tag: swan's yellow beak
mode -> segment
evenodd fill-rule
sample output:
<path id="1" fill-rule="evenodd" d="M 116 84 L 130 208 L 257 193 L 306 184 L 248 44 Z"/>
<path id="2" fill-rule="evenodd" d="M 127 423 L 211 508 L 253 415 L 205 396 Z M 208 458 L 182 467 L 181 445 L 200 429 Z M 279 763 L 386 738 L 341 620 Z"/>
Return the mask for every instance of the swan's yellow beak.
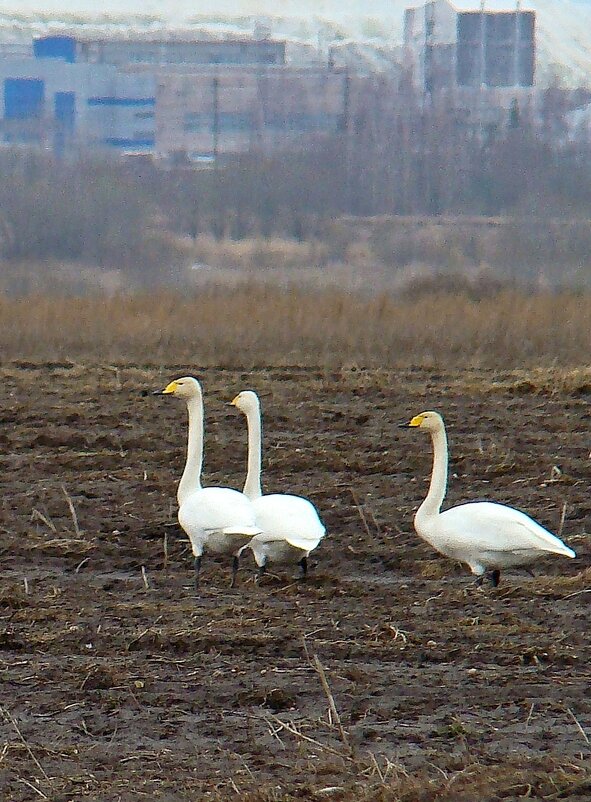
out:
<path id="1" fill-rule="evenodd" d="M 238 401 L 239 399 L 239 395 L 236 395 L 230 403 L 232 405 L 237 406 Z"/>
<path id="2" fill-rule="evenodd" d="M 177 381 L 172 381 L 162 390 L 153 392 L 153 395 L 157 395 L 172 394 L 176 391 L 177 387 Z"/>
<path id="3" fill-rule="evenodd" d="M 419 415 L 415 415 L 408 423 L 401 423 L 398 429 L 408 429 L 412 427 L 413 429 L 417 426 L 420 426 L 425 418 L 424 414 Z"/>

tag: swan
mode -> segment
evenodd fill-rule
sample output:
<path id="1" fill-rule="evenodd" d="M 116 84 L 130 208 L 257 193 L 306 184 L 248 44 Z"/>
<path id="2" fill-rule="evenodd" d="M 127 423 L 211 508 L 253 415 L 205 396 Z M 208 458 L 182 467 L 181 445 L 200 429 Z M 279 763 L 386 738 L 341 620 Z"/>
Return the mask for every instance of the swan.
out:
<path id="1" fill-rule="evenodd" d="M 299 562 L 303 578 L 307 573 L 309 553 L 316 548 L 325 534 L 325 529 L 313 504 L 303 497 L 286 494 L 261 494 L 261 414 L 259 398 L 255 392 L 248 390 L 238 394 L 230 403 L 235 406 L 246 416 L 248 431 L 248 461 L 247 474 L 243 492 L 253 505 L 257 524 L 263 532 L 254 536 L 245 548 L 251 549 L 261 577 L 269 561 L 281 563 Z"/>
<path id="2" fill-rule="evenodd" d="M 256 525 L 253 505 L 244 494 L 230 488 L 220 487 L 201 488 L 201 477 L 203 454 L 203 401 L 200 383 L 193 377 L 185 376 L 170 382 L 163 390 L 157 391 L 153 395 L 171 395 L 186 400 L 189 424 L 186 464 L 177 490 L 178 510 L 178 521 L 190 540 L 194 558 L 195 586 L 198 590 L 203 551 L 218 555 L 233 555 L 231 587 L 235 586 L 241 550 L 253 536 L 261 533 L 261 528 Z"/>
<path id="3" fill-rule="evenodd" d="M 547 553 L 553 553 L 573 558 L 577 555 L 558 538 L 524 513 L 509 506 L 491 502 L 470 502 L 439 512 L 446 493 L 448 462 L 448 449 L 444 420 L 438 412 L 426 411 L 412 418 L 408 424 L 402 424 L 401 428 L 422 428 L 431 434 L 434 455 L 432 475 L 428 494 L 415 515 L 414 523 L 417 534 L 443 555 L 467 564 L 473 574 L 477 576 L 477 584 L 481 585 L 487 572 L 494 587 L 499 584 L 501 570 L 511 567 L 524 566 Z"/>

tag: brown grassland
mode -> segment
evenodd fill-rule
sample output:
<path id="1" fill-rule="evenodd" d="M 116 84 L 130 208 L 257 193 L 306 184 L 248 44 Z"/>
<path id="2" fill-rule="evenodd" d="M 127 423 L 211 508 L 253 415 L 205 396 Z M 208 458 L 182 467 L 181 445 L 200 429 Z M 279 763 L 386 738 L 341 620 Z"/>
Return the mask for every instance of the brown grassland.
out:
<path id="1" fill-rule="evenodd" d="M 209 282 L 190 292 L 79 298 L 44 296 L 0 299 L 0 347 L 4 359 L 83 360 L 161 365 L 177 361 L 196 366 L 244 367 L 291 364 L 321 368 L 351 366 L 379 368 L 410 365 L 506 367 L 559 366 L 581 367 L 591 351 L 591 293 L 558 292 L 533 294 L 506 289 L 481 298 L 462 293 L 420 293 L 415 297 L 401 298 L 385 293 L 359 295 L 340 288 L 301 289 L 296 286 L 257 283 L 221 285 Z"/>
<path id="2" fill-rule="evenodd" d="M 446 293 L 399 296 L 252 283 L 223 286 L 205 283 L 189 293 L 77 298 L 0 298 L 0 500 L 0 785 L 2 802 L 101 802 L 227 800 L 242 802 L 421 802 L 536 799 L 575 802 L 591 798 L 591 680 L 588 613 L 591 585 L 591 366 L 591 295 L 566 293 L 532 295 L 507 290 L 482 297 Z M 242 485 L 246 453 L 244 422 L 226 402 L 247 386 L 260 392 L 265 422 L 264 489 L 306 495 L 317 505 L 329 534 L 313 555 L 310 577 L 300 584 L 283 568 L 255 585 L 252 560 L 244 558 L 237 589 L 228 590 L 229 565 L 206 558 L 201 595 L 192 590 L 190 549 L 176 522 L 175 488 L 183 466 L 186 432 L 185 411 L 176 400 L 145 395 L 186 371 L 202 378 L 206 404 L 205 484 Z M 575 561 L 557 557 L 540 560 L 533 578 L 521 571 L 506 572 L 499 587 L 477 589 L 465 568 L 441 558 L 415 536 L 411 519 L 427 488 L 431 464 L 430 444 L 421 432 L 399 430 L 396 425 L 427 407 L 441 410 L 449 426 L 451 461 L 447 505 L 484 497 L 522 507 L 578 551 Z"/>

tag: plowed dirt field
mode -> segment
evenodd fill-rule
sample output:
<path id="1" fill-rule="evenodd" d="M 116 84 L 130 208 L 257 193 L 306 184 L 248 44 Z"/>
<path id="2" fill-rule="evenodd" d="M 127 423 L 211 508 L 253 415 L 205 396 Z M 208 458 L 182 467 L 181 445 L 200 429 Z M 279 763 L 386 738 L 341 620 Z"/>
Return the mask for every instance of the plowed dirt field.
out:
<path id="1" fill-rule="evenodd" d="M 301 493 L 315 502 L 330 534 L 312 556 L 308 581 L 296 582 L 290 570 L 272 572 L 257 586 L 251 557 L 244 559 L 237 588 L 229 590 L 230 564 L 204 558 L 201 594 L 193 592 L 191 550 L 176 522 L 175 490 L 186 456 L 186 411 L 180 400 L 142 395 L 191 370 L 187 365 L 162 368 L 10 363 L 0 367 L 0 705 L 0 795 L 4 802 L 90 800 L 98 802 L 220 800 L 404 800 L 591 799 L 591 677 L 589 639 L 591 591 L 591 385 L 555 386 L 518 372 L 338 371 L 267 367 L 247 373 L 211 368 L 200 373 L 206 401 L 205 483 L 242 487 L 246 452 L 245 420 L 228 403 L 240 389 L 255 388 L 261 396 L 265 425 L 264 490 Z M 448 504 L 484 497 L 519 507 L 562 536 L 577 552 L 577 560 L 551 556 L 535 565 L 535 578 L 519 570 L 505 573 L 498 588 L 476 588 L 466 568 L 438 556 L 414 534 L 412 516 L 427 490 L 432 456 L 427 435 L 396 426 L 427 407 L 441 411 L 447 420 L 451 453 Z"/>

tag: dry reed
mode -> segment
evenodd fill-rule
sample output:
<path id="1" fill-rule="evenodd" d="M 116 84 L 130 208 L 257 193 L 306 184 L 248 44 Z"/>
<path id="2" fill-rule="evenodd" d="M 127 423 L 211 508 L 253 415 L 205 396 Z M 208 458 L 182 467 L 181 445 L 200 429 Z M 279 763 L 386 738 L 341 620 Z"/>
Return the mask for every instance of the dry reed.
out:
<path id="1" fill-rule="evenodd" d="M 265 269 L 299 267 L 326 263 L 328 256 L 328 244 L 314 241 L 300 242 L 279 237 L 263 238 L 248 238 L 240 240 L 225 239 L 221 241 L 207 235 L 201 235 L 195 239 L 190 252 L 195 261 L 207 265 L 225 268 L 236 268 Z"/>
<path id="2" fill-rule="evenodd" d="M 74 298 L 31 297 L 11 300 L 0 298 L 0 349 L 5 359 L 114 362 L 131 360 L 144 365 L 185 362 L 202 366 L 307 365 L 330 367 L 358 365 L 393 367 L 408 365 L 510 367 L 521 366 L 582 365 L 591 350 L 591 294 L 564 293 L 528 295 L 511 290 L 480 300 L 446 294 L 403 300 L 385 294 L 369 297 L 333 289 L 313 290 L 295 286 L 282 288 L 254 283 L 230 287 L 204 286 L 190 296 L 163 292 L 154 295 Z"/>

